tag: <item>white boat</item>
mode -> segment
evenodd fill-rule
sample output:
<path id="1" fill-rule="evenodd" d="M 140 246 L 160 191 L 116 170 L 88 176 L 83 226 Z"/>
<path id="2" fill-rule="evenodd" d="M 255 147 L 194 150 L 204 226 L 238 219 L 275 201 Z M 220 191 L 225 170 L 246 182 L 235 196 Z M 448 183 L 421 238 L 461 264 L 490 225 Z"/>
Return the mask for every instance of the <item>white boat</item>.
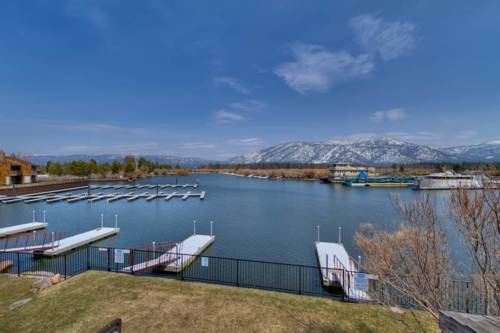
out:
<path id="1" fill-rule="evenodd" d="M 424 177 L 417 179 L 415 183 L 415 189 L 425 190 L 440 189 L 454 189 L 458 188 L 475 189 L 479 189 L 483 188 L 483 177 L 474 175 L 460 174 L 450 171 L 446 171 L 441 173 L 432 173 Z"/>

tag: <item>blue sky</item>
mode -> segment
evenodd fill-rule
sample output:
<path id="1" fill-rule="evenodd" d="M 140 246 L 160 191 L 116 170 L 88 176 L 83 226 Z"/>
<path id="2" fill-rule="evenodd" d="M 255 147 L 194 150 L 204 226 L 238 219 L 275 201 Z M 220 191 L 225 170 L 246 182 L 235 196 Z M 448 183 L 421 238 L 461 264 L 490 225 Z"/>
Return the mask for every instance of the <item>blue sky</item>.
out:
<path id="1" fill-rule="evenodd" d="M 500 1 L 312 1 L 271 0 L 253 1 L 126 1 L 110 0 L 90 1 L 3 1 L 0 16 L 0 147 L 9 152 L 56 154 L 105 153 L 167 154 L 222 159 L 286 141 L 320 141 L 339 138 L 354 138 L 384 135 L 435 146 L 471 144 L 500 139 Z"/>

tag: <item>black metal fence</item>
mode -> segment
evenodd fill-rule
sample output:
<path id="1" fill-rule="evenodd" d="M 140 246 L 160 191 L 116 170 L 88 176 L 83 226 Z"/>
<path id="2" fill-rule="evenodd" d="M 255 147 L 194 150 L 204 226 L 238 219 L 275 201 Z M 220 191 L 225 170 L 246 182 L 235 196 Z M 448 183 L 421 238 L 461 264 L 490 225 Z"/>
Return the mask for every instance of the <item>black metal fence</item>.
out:
<path id="1" fill-rule="evenodd" d="M 150 251 L 86 246 L 59 256 L 47 257 L 31 253 L 14 252 L 8 253 L 0 253 L 0 262 L 8 263 L 8 267 L 2 272 L 20 275 L 43 275 L 60 274 L 64 277 L 70 277 L 89 270 L 102 270 L 130 274 L 158 276 L 183 280 L 204 282 L 317 296 L 327 297 L 340 300 L 355 301 L 361 299 L 357 293 L 361 288 L 355 287 L 354 275 L 361 273 L 338 269 L 333 271 L 339 282 L 328 287 L 324 287 L 322 271 L 333 269 L 320 267 L 212 256 L 194 256 L 180 253 L 174 261 L 168 258 L 160 259 L 164 253 Z M 469 281 L 454 281 L 448 285 L 450 303 L 447 310 L 474 313 L 484 313 L 483 302 L 477 291 Z M 369 289 L 369 294 L 372 301 L 387 304 L 396 304 L 408 307 L 416 307 L 410 298 L 404 296 L 390 288 L 372 280 L 369 284 L 363 287 Z"/>

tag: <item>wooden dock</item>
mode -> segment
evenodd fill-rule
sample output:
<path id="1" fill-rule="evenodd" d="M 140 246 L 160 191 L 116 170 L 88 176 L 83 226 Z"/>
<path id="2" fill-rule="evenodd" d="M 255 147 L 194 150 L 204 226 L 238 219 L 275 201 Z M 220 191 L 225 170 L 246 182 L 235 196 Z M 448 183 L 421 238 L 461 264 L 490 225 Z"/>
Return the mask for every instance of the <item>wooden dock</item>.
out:
<path id="1" fill-rule="evenodd" d="M 22 233 L 35 230 L 47 228 L 48 224 L 49 223 L 41 222 L 29 222 L 31 223 L 22 224 L 14 226 L 2 228 L 0 228 L 0 238 L 13 235 Z"/>
<path id="2" fill-rule="evenodd" d="M 369 301 L 368 288 L 368 284 L 369 274 L 362 272 L 358 272 L 358 268 L 355 262 L 349 256 L 343 245 L 340 243 L 316 242 L 316 249 L 323 285 L 327 287 L 336 286 L 340 286 L 344 291 L 348 298 L 355 300 Z"/>

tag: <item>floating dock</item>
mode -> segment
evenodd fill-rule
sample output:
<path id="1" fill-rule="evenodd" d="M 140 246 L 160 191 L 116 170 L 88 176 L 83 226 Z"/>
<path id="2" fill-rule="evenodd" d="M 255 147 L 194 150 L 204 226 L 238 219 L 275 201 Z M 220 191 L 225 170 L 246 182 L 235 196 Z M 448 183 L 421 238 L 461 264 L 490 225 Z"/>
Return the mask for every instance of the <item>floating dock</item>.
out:
<path id="1" fill-rule="evenodd" d="M 156 258 L 135 264 L 133 266 L 129 266 L 122 269 L 119 271 L 128 273 L 135 272 L 139 272 L 157 267 L 161 267 L 164 271 L 171 272 L 179 272 L 185 269 L 214 242 L 216 236 L 202 235 L 192 235 L 183 241 L 174 245 L 170 250 L 160 255 Z"/>
<path id="2" fill-rule="evenodd" d="M 5 249 L 1 252 L 22 252 L 20 251 L 28 252 L 32 251 L 39 255 L 48 256 L 54 256 L 59 255 L 74 249 L 100 240 L 116 234 L 119 232 L 119 228 L 114 228 L 102 227 L 86 232 L 51 242 L 40 245 Z M 45 250 L 40 250 L 41 248 Z"/>
<path id="3" fill-rule="evenodd" d="M 79 247 L 92 243 L 119 233 L 119 228 L 102 227 L 86 232 L 73 236 L 66 238 L 60 240 L 58 246 L 52 249 L 46 250 L 38 254 L 49 256 L 55 256 Z"/>
<path id="4" fill-rule="evenodd" d="M 11 203 L 22 202 L 29 204 L 37 202 L 45 201 L 48 203 L 52 203 L 59 202 L 64 200 L 68 203 L 74 203 L 80 201 L 86 200 L 90 203 L 106 199 L 108 203 L 111 203 L 122 199 L 126 199 L 130 202 L 140 199 L 145 199 L 148 201 L 155 199 L 163 198 L 167 201 L 175 197 L 180 198 L 185 201 L 190 198 L 197 197 L 201 200 L 205 200 L 206 193 L 205 191 L 197 192 L 188 191 L 186 192 L 174 192 L 170 193 L 158 192 L 155 194 L 148 192 L 137 193 L 133 192 L 121 193 L 117 192 L 106 194 L 102 192 L 98 193 L 90 194 L 86 192 L 84 193 L 70 194 L 72 193 L 64 194 L 55 194 L 33 195 L 20 196 L 0 199 L 0 202 L 7 204 Z"/>
<path id="5" fill-rule="evenodd" d="M 9 227 L 1 228 L 0 229 L 0 238 L 26 232 L 36 230 L 47 228 L 48 224 L 49 223 L 41 222 L 32 222 L 24 224 Z"/>
<path id="6" fill-rule="evenodd" d="M 316 250 L 324 287 L 339 286 L 342 288 L 349 299 L 367 301 L 371 300 L 368 294 L 368 284 L 369 274 L 362 272 L 358 272 L 358 268 L 355 262 L 349 256 L 343 245 L 340 243 L 316 242 Z"/>
<path id="7" fill-rule="evenodd" d="M 177 260 L 171 262 L 164 266 L 164 270 L 170 272 L 179 272 L 185 269 L 215 241 L 215 236 L 205 235 L 193 235 L 188 238 L 180 243 L 178 245 L 182 253 L 178 256 Z"/>

